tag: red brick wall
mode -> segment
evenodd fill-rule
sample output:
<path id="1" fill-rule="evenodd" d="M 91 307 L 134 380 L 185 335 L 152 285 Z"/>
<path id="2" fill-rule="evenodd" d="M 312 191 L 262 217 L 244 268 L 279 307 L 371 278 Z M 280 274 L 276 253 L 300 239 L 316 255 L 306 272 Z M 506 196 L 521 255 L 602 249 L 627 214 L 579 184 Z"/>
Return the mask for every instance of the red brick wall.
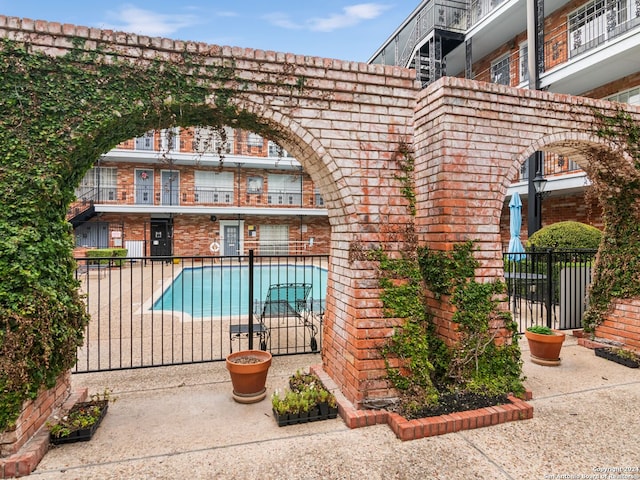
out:
<path id="1" fill-rule="evenodd" d="M 260 240 L 260 225 L 289 225 L 289 238 L 292 243 L 289 254 L 303 253 L 299 250 L 304 248 L 304 253 L 312 254 L 321 254 L 325 255 L 329 253 L 331 236 L 330 226 L 326 217 L 304 217 L 301 224 L 299 217 L 276 216 L 278 217 L 243 215 L 245 247 L 242 254 L 246 254 L 249 248 L 256 248 L 254 243 Z M 212 222 L 209 214 L 201 215 L 180 214 L 173 217 L 173 254 L 177 256 L 189 256 L 212 255 L 209 246 L 214 241 L 219 241 L 220 235 L 220 220 L 236 220 L 237 216 L 216 215 L 217 220 Z M 124 232 L 122 242 L 123 248 L 126 241 L 147 241 L 146 255 L 150 255 L 149 247 L 151 215 L 145 214 L 128 214 L 124 215 L 110 213 L 101 215 L 100 221 L 115 224 L 122 224 Z M 248 229 L 250 225 L 257 227 L 255 237 L 250 237 Z M 312 246 L 304 246 L 295 242 L 302 242 L 309 243 L 310 238 L 314 238 Z M 306 232 L 301 231 L 301 225 L 306 225 Z"/>
<path id="2" fill-rule="evenodd" d="M 597 338 L 604 338 L 621 344 L 628 348 L 640 353 L 640 299 L 628 299 L 615 302 L 611 313 L 607 315 L 602 325 L 597 328 L 595 334 Z"/>
<path id="3" fill-rule="evenodd" d="M 9 456 L 15 454 L 45 423 L 54 410 L 60 407 L 69 395 L 70 391 L 70 375 L 68 372 L 59 377 L 55 386 L 50 389 L 41 391 L 37 398 L 33 400 L 28 400 L 24 402 L 22 412 L 18 418 L 14 428 L 11 428 L 0 434 L 0 458 Z"/>

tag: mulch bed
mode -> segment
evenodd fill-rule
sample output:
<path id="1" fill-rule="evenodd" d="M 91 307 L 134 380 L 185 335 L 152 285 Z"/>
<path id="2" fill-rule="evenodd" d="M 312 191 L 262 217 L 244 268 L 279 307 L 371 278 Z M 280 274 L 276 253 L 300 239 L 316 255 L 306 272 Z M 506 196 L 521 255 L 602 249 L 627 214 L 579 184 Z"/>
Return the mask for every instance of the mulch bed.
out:
<path id="1" fill-rule="evenodd" d="M 404 416 L 408 419 L 414 419 L 438 416 L 452 413 L 472 410 L 492 406 L 501 405 L 509 403 L 507 395 L 490 396 L 469 392 L 453 392 L 439 395 L 439 405 L 417 411 L 413 411 L 409 414 L 405 412 L 401 405 L 397 405 L 388 409 Z"/>

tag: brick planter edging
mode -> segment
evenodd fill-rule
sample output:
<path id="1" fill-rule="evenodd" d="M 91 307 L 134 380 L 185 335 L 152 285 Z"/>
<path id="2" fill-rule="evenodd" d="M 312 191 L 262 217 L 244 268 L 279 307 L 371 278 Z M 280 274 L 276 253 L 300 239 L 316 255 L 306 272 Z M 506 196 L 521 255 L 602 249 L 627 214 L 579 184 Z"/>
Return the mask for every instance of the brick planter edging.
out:
<path id="1" fill-rule="evenodd" d="M 49 431 L 45 423 L 15 454 L 0 459 L 0 479 L 5 479 L 19 477 L 29 475 L 33 472 L 48 450 L 50 439 Z M 64 412 L 68 412 L 75 403 L 86 400 L 88 392 L 88 388 L 81 388 L 71 392 L 58 411 Z"/>
<path id="2" fill-rule="evenodd" d="M 416 439 L 499 424 L 511 421 L 524 420 L 533 418 L 533 407 L 524 400 L 513 396 L 507 397 L 511 403 L 433 417 L 409 420 L 398 414 L 384 410 L 358 410 L 342 394 L 335 383 L 324 371 L 321 365 L 317 365 L 310 368 L 311 372 L 318 376 L 326 388 L 336 395 L 339 413 L 346 425 L 350 428 L 357 428 L 384 423 L 388 424 L 397 437 L 404 441 Z M 526 400 L 530 400 L 532 396 L 531 391 L 526 391 Z"/>

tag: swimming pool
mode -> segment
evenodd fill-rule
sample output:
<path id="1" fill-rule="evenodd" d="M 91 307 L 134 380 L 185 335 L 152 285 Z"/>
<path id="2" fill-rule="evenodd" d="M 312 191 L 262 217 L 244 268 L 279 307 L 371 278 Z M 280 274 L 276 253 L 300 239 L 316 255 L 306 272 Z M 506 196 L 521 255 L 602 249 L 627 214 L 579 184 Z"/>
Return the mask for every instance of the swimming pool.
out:
<path id="1" fill-rule="evenodd" d="M 184 268 L 168 288 L 166 288 L 159 299 L 153 303 L 152 311 L 170 311 L 174 313 L 182 312 L 194 318 L 201 318 L 221 316 L 247 315 L 249 311 L 249 273 L 248 266 L 233 266 L 218 265 L 201 267 Z M 254 299 L 259 302 L 264 300 L 271 285 L 283 283 L 307 283 L 313 285 L 309 297 L 315 310 L 323 307 L 326 295 L 327 275 L 326 269 L 310 265 L 301 266 L 289 265 L 254 266 Z"/>

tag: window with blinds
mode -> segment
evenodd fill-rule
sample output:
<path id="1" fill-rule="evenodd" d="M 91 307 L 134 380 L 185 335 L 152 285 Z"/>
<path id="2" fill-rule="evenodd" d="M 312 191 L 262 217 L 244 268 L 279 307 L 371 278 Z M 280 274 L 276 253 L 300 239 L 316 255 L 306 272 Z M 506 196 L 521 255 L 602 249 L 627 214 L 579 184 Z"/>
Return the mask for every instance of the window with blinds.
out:
<path id="1" fill-rule="evenodd" d="M 113 167 L 94 167 L 87 172 L 81 181 L 79 186 L 75 191 L 77 199 L 81 200 L 106 201 L 115 201 L 117 188 L 117 168 Z"/>
<path id="2" fill-rule="evenodd" d="M 195 185 L 194 200 L 197 203 L 216 203 L 229 204 L 233 203 L 234 193 L 234 176 L 233 172 L 197 171 L 194 172 L 194 181 Z"/>
<path id="3" fill-rule="evenodd" d="M 261 225 L 259 228 L 259 247 L 261 255 L 287 255 L 289 252 L 289 225 Z"/>
<path id="4" fill-rule="evenodd" d="M 277 205 L 298 206 L 302 205 L 302 179 L 301 175 L 269 174 L 267 181 L 267 203 L 273 205 Z"/>

